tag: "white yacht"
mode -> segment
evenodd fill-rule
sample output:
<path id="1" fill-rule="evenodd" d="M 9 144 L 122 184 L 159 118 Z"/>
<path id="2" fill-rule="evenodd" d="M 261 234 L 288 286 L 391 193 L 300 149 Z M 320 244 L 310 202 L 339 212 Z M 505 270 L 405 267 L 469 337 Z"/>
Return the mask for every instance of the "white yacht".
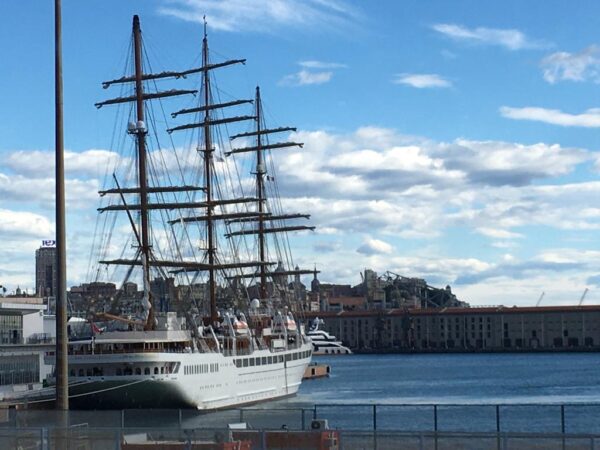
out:
<path id="1" fill-rule="evenodd" d="M 342 344 L 342 342 L 337 340 L 336 337 L 331 335 L 327 332 L 318 328 L 323 324 L 323 320 L 317 317 L 312 322 L 307 335 L 312 340 L 313 354 L 316 355 L 335 355 L 352 354 L 352 351 L 347 347 Z"/>

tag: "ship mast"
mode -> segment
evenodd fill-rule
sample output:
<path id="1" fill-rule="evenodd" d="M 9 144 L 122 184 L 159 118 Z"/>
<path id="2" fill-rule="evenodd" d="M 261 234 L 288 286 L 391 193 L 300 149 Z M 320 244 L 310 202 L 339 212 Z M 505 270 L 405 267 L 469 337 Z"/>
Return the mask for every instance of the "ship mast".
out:
<path id="1" fill-rule="evenodd" d="M 149 286 L 150 280 L 150 272 L 149 268 L 150 252 L 148 222 L 148 204 L 146 154 L 146 133 L 144 109 L 143 75 L 142 60 L 141 33 L 139 17 L 136 14 L 133 19 L 133 26 L 135 73 L 136 115 L 137 119 L 135 132 L 137 144 L 138 156 L 138 170 L 141 226 L 141 246 L 140 251 L 142 259 L 144 297 L 149 303 L 149 314 L 144 329 L 154 329 L 154 325 L 153 300 L 151 295 Z"/>
<path id="2" fill-rule="evenodd" d="M 212 172 L 211 168 L 213 159 L 213 152 L 211 140 L 210 118 L 210 79 L 208 71 L 203 71 L 204 104 L 205 108 L 204 115 L 204 166 L 206 197 L 207 208 L 206 211 L 207 249 L 208 262 L 210 266 L 209 271 L 208 283 L 210 304 L 210 314 L 211 324 L 215 324 L 218 318 L 217 314 L 216 297 L 215 270 L 214 271 L 215 255 L 214 228 L 212 198 L 212 185 L 211 187 Z M 204 21 L 204 32 L 202 54 L 202 64 L 205 68 L 209 64 L 208 51 L 208 44 L 206 26 L 206 21 Z"/>
<path id="3" fill-rule="evenodd" d="M 258 256 L 260 262 L 266 262 L 268 257 L 266 250 L 266 234 L 282 233 L 291 231 L 314 230 L 315 226 L 298 225 L 266 226 L 266 222 L 271 224 L 292 219 L 310 219 L 308 214 L 285 214 L 275 215 L 268 211 L 266 203 L 267 199 L 265 185 L 266 166 L 264 151 L 269 150 L 296 147 L 303 147 L 302 143 L 290 141 L 271 144 L 267 142 L 267 136 L 284 132 L 297 131 L 294 127 L 263 128 L 263 116 L 261 95 L 259 86 L 257 86 L 255 96 L 255 116 L 256 126 L 254 131 L 242 133 L 231 136 L 231 140 L 244 137 L 256 137 L 256 145 L 250 147 L 234 148 L 225 155 L 252 152 L 256 152 L 256 190 L 258 215 L 254 217 L 234 219 L 227 222 L 232 223 L 257 222 L 257 227 L 230 232 L 225 237 L 249 235 L 254 234 L 258 236 Z M 282 275 L 280 276 L 310 274 L 314 271 L 297 269 L 272 272 L 267 272 L 267 265 L 260 265 L 259 297 L 264 300 L 268 297 L 267 286 L 267 276 Z M 240 278 L 253 278 L 255 274 L 244 274 Z"/>
<path id="4" fill-rule="evenodd" d="M 264 180 L 265 168 L 263 160 L 263 154 L 261 136 L 261 110 L 260 87 L 257 85 L 255 99 L 257 140 L 257 155 L 256 178 L 257 188 L 258 210 L 259 214 L 258 218 L 259 234 L 259 261 L 266 261 L 265 246 L 264 219 Z M 267 275 L 265 266 L 260 266 L 260 299 L 267 299 L 267 283 L 266 279 Z"/>
<path id="5" fill-rule="evenodd" d="M 117 187 L 99 191 L 100 195 L 119 194 L 123 204 L 112 204 L 99 208 L 99 212 L 124 211 L 129 215 L 136 210 L 140 212 L 140 233 L 132 223 L 139 247 L 138 255 L 133 259 L 124 258 L 99 261 L 103 264 L 142 266 L 145 292 L 149 295 L 150 267 L 168 268 L 171 273 L 178 274 L 184 272 L 207 272 L 210 307 L 210 321 L 213 325 L 218 321 L 216 272 L 238 269 L 262 267 L 273 264 L 264 260 L 256 261 L 221 262 L 218 257 L 215 224 L 219 221 L 253 219 L 259 216 L 260 212 L 216 212 L 215 208 L 221 206 L 256 202 L 257 198 L 216 198 L 214 190 L 215 177 L 213 162 L 214 143 L 212 127 L 240 121 L 255 120 L 256 116 L 248 115 L 217 117 L 213 111 L 253 102 L 253 100 L 237 100 L 221 103 L 212 103 L 209 72 L 215 69 L 245 63 L 245 59 L 236 59 L 210 64 L 206 25 L 205 21 L 202 51 L 202 66 L 182 71 L 165 71 L 158 73 L 144 73 L 142 63 L 143 53 L 139 17 L 134 15 L 133 29 L 135 73 L 101 83 L 105 89 L 118 84 L 135 83 L 135 95 L 115 98 L 96 103 L 96 107 L 125 103 L 135 103 L 137 124 L 130 126 L 128 132 L 135 136 L 138 158 L 138 186 L 121 188 L 117 182 Z M 145 101 L 188 94 L 196 94 L 198 90 L 182 90 L 174 89 L 157 92 L 144 92 L 144 81 L 169 78 L 182 79 L 194 73 L 202 73 L 203 99 L 198 107 L 182 109 L 171 114 L 173 118 L 182 115 L 196 113 L 200 114 L 200 121 L 172 127 L 166 130 L 169 134 L 175 131 L 198 129 L 203 131 L 203 143 L 197 150 L 203 153 L 203 175 L 205 186 L 148 186 L 148 163 L 146 142 L 147 128 L 144 122 Z M 204 261 L 171 260 L 157 259 L 150 245 L 149 212 L 156 210 L 191 210 L 206 209 L 203 215 L 179 215 L 178 219 L 167 221 L 174 226 L 191 222 L 203 222 L 206 227 L 207 246 Z M 186 192 L 205 191 L 205 197 L 202 201 L 188 200 L 165 201 L 160 198 L 148 198 L 157 194 Z M 143 328 L 154 329 L 153 309 L 151 306 Z M 124 194 L 137 194 L 140 203 L 126 202 Z"/>

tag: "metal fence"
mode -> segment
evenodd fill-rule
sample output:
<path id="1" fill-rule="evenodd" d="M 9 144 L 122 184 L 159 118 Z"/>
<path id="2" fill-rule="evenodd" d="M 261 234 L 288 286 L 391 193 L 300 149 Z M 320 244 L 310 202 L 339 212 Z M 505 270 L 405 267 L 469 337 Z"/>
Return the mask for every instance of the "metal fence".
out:
<path id="1" fill-rule="evenodd" d="M 566 404 L 550 405 L 528 404 L 492 405 L 336 404 L 317 404 L 309 406 L 270 408 L 240 408 L 206 413 L 190 409 L 170 410 L 72 411 L 66 414 L 53 410 L 0 410 L 0 449 L 17 448 L 44 449 L 64 448 L 64 442 L 72 442 L 71 448 L 119 449 L 127 437 L 144 435 L 151 439 L 168 438 L 178 442 L 186 442 L 192 438 L 222 439 L 227 431 L 228 424 L 243 422 L 252 430 L 278 430 L 283 433 L 310 430 L 313 420 L 327 420 L 329 428 L 339 431 L 341 449 L 448 449 L 452 448 L 505 450 L 512 449 L 600 449 L 600 404 Z"/>
<path id="2" fill-rule="evenodd" d="M 317 404 L 313 406 L 313 418 L 327 419 L 331 427 L 347 430 L 405 431 L 410 432 L 424 431 L 428 432 L 513 433 L 579 433 L 600 435 L 600 404 L 585 404 L 504 404 L 500 405 L 432 404 L 423 405 L 405 404 L 354 404 L 350 405 L 332 404 Z"/>
<path id="3" fill-rule="evenodd" d="M 191 409 L 169 410 L 145 410 L 141 409 L 116 411 L 69 411 L 66 421 L 68 426 L 84 423 L 91 427 L 139 428 L 165 427 L 195 429 L 225 427 L 232 422 L 247 422 L 257 429 L 274 429 L 285 428 L 295 430 L 309 429 L 312 419 L 326 419 L 332 429 L 360 431 L 441 432 L 478 433 L 529 433 L 600 434 L 600 404 L 505 404 L 501 405 L 433 404 L 422 405 L 406 404 L 319 404 L 302 406 L 239 408 L 210 412 L 204 412 Z M 63 417 L 61 413 L 53 410 L 0 410 L 0 428 L 12 427 L 23 428 L 56 426 Z"/>
<path id="4" fill-rule="evenodd" d="M 273 432 L 263 430 L 255 432 L 250 449 L 263 450 L 277 448 L 292 448 L 332 450 L 362 450 L 366 449 L 387 450 L 448 450 L 452 449 L 479 450 L 596 450 L 600 444 L 597 436 L 580 434 L 496 433 L 416 433 L 381 431 L 337 431 L 335 440 L 310 447 L 278 446 L 268 445 L 269 437 Z M 80 426 L 67 428 L 22 428 L 0 429 L 0 449 L 56 450 L 72 449 L 91 450 L 119 450 L 127 448 L 148 448 L 148 444 L 153 444 L 158 448 L 179 448 L 183 449 L 204 448 L 235 448 L 233 447 L 208 447 L 208 442 L 216 444 L 235 441 L 237 437 L 228 429 L 185 429 L 161 428 L 149 429 L 94 428 Z M 294 436 L 294 432 L 281 430 L 275 434 Z M 203 447 L 193 446 L 199 442 L 203 443 Z M 292 439 L 279 440 L 285 442 L 294 442 Z"/>

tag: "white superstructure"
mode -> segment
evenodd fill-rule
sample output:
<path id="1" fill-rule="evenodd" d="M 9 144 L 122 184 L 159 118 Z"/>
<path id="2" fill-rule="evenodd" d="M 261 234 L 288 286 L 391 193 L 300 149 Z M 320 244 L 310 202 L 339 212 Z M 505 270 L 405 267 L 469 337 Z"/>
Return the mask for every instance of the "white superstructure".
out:
<path id="1" fill-rule="evenodd" d="M 343 345 L 341 341 L 337 340 L 336 337 L 331 335 L 323 330 L 319 329 L 319 326 L 323 323 L 322 319 L 315 318 L 310 329 L 306 335 L 311 339 L 313 348 L 313 354 L 318 355 L 332 355 L 351 354 L 352 352 L 349 348 Z"/>

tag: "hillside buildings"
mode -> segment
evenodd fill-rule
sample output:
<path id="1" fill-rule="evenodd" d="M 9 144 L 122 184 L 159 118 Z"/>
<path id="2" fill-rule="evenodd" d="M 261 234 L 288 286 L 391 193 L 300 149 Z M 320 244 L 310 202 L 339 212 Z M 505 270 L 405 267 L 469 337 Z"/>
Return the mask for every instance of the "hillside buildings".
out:
<path id="1" fill-rule="evenodd" d="M 373 310 L 384 310 L 396 308 L 406 308 L 423 309 L 445 307 L 464 307 L 469 305 L 459 300 L 452 292 L 450 286 L 443 288 L 436 288 L 431 286 L 423 279 L 406 277 L 390 272 L 379 275 L 373 270 L 367 269 L 361 274 L 362 282 L 354 286 L 347 284 L 336 284 L 320 283 L 315 272 L 311 288 L 311 296 L 306 309 L 310 311 L 350 311 Z"/>

